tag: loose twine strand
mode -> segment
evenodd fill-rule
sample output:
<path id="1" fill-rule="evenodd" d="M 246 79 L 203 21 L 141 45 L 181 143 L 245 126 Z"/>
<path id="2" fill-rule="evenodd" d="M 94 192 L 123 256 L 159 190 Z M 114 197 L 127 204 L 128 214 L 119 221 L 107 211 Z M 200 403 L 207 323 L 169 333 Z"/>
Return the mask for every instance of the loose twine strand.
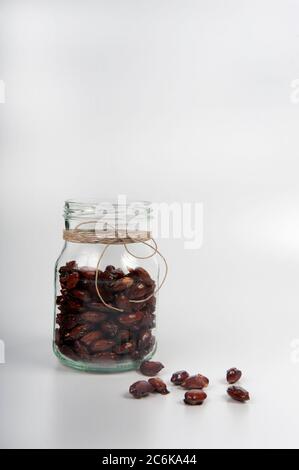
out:
<path id="1" fill-rule="evenodd" d="M 94 220 L 82 222 L 75 227 L 75 229 L 69 230 L 64 230 L 63 235 L 64 240 L 79 243 L 97 243 L 106 244 L 103 250 L 100 254 L 96 265 L 95 288 L 98 296 L 104 305 L 109 308 L 121 312 L 125 309 L 118 308 L 106 303 L 102 296 L 98 286 L 99 267 L 105 253 L 111 245 L 122 244 L 127 252 L 133 257 L 137 259 L 148 259 L 158 254 L 164 263 L 165 271 L 163 278 L 159 286 L 147 297 L 141 300 L 129 299 L 129 303 L 141 303 L 148 300 L 159 292 L 166 280 L 168 273 L 168 264 L 165 258 L 159 250 L 156 241 L 150 236 L 148 232 L 136 232 L 136 238 L 129 235 L 127 231 L 123 231 L 125 236 L 119 237 L 119 231 L 115 232 L 115 228 L 111 224 L 110 226 L 114 231 L 114 237 L 108 236 L 107 238 L 107 231 L 105 230 L 100 233 L 96 233 L 95 230 L 78 230 L 79 227 L 85 224 L 96 223 L 99 221 Z M 141 243 L 147 246 L 153 250 L 153 252 L 146 256 L 140 256 L 136 255 L 129 250 L 127 246 L 128 243 Z M 153 246 L 147 242 L 152 241 L 155 245 Z"/>

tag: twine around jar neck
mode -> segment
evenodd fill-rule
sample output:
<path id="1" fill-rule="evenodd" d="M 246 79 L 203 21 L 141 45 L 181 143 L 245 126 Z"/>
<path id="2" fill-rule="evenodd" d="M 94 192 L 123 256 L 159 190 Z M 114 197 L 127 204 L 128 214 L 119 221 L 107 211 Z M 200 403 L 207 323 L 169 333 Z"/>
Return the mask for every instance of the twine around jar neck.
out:
<path id="1" fill-rule="evenodd" d="M 100 263 L 105 253 L 111 245 L 123 245 L 126 251 L 133 257 L 137 259 L 148 259 L 157 254 L 163 260 L 165 267 L 165 272 L 162 281 L 155 291 L 147 297 L 140 300 L 128 299 L 130 303 L 142 303 L 149 300 L 152 297 L 157 294 L 166 281 L 168 270 L 168 264 L 165 258 L 159 250 L 156 241 L 151 236 L 150 232 L 142 231 L 137 231 L 116 230 L 116 227 L 111 226 L 106 230 L 89 230 L 79 229 L 79 227 L 86 224 L 97 223 L 97 220 L 89 220 L 79 224 L 73 229 L 65 229 L 63 232 L 63 240 L 75 243 L 96 243 L 106 245 L 100 254 L 96 265 L 95 288 L 98 296 L 103 304 L 107 307 L 116 311 L 124 312 L 124 309 L 118 308 L 106 303 L 102 296 L 98 286 L 98 279 L 100 268 Z M 131 243 L 141 243 L 147 246 L 153 250 L 152 254 L 145 256 L 140 256 L 136 255 L 129 250 L 127 245 Z M 149 243 L 149 240 L 153 242 L 154 246 Z"/>
<path id="2" fill-rule="evenodd" d="M 65 229 L 63 232 L 63 239 L 66 241 L 76 243 L 87 243 L 114 244 L 116 245 L 126 243 L 126 244 L 133 243 L 137 243 L 141 241 L 147 241 L 151 239 L 151 235 L 150 232 L 142 231 L 130 231 L 130 235 L 126 230 L 92 230 L 80 229 L 77 228 L 73 229 Z"/>

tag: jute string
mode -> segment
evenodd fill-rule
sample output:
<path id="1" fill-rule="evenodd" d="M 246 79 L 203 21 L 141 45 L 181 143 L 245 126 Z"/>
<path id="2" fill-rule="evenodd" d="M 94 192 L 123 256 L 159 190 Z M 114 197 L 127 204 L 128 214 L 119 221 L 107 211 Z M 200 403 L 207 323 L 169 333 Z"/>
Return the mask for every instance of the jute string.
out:
<path id="1" fill-rule="evenodd" d="M 102 296 L 98 286 L 98 279 L 100 268 L 100 264 L 106 252 L 111 245 L 118 245 L 122 244 L 127 252 L 133 257 L 137 259 L 148 259 L 157 254 L 163 260 L 165 267 L 165 272 L 162 281 L 155 291 L 147 297 L 141 300 L 129 299 L 129 303 L 141 303 L 146 301 L 158 293 L 164 284 L 166 280 L 168 272 L 168 265 L 166 259 L 158 249 L 156 241 L 151 236 L 149 232 L 141 231 L 130 231 L 130 235 L 126 230 L 116 230 L 113 226 L 109 225 L 109 230 L 103 230 L 99 231 L 94 230 L 79 229 L 80 226 L 93 223 L 95 224 L 99 221 L 91 220 L 78 224 L 74 229 L 64 230 L 63 235 L 64 240 L 76 243 L 97 243 L 106 245 L 100 254 L 96 265 L 95 288 L 98 296 L 104 305 L 109 308 L 123 313 L 124 309 L 118 308 L 106 303 Z M 146 256 L 140 256 L 136 255 L 129 250 L 127 246 L 130 243 L 141 243 L 147 246 L 153 250 L 153 252 Z M 154 246 L 149 243 L 149 241 L 153 242 Z"/>

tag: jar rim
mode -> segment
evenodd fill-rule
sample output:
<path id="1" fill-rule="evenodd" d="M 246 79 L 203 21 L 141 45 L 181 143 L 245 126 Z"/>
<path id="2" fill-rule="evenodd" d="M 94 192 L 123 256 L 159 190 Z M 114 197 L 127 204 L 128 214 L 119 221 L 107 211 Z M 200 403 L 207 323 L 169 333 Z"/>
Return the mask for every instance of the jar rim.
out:
<path id="1" fill-rule="evenodd" d="M 152 212 L 152 203 L 148 201 L 125 200 L 125 204 L 114 199 L 107 199 L 103 200 L 95 199 L 66 199 L 64 206 L 64 217 L 67 219 L 74 218 L 99 217 L 103 215 L 114 217 L 123 218 L 132 215 L 142 217 L 149 217 Z"/>
<path id="2" fill-rule="evenodd" d="M 146 200 L 133 200 L 127 199 L 125 204 L 117 202 L 115 199 L 109 198 L 106 199 L 88 198 L 79 199 L 75 198 L 70 198 L 65 200 L 65 204 L 70 204 L 83 205 L 87 206 L 90 205 L 94 206 L 95 205 L 103 205 L 108 204 L 114 206 L 122 206 L 141 205 L 148 206 L 152 204 L 150 201 Z"/>

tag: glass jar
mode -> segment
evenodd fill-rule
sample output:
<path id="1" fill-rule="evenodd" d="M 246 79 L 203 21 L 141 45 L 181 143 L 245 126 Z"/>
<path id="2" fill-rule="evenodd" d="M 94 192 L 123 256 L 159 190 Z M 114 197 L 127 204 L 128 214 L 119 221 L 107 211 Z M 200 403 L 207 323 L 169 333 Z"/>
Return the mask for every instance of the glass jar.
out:
<path id="1" fill-rule="evenodd" d="M 55 266 L 55 311 L 53 348 L 56 355 L 63 364 L 80 370 L 106 372 L 136 369 L 143 360 L 150 359 L 156 350 L 156 306 L 159 281 L 159 264 L 157 247 L 151 236 L 150 228 L 152 215 L 150 203 L 138 202 L 120 205 L 108 203 L 65 201 L 65 225 L 64 236 L 65 244 Z"/>

